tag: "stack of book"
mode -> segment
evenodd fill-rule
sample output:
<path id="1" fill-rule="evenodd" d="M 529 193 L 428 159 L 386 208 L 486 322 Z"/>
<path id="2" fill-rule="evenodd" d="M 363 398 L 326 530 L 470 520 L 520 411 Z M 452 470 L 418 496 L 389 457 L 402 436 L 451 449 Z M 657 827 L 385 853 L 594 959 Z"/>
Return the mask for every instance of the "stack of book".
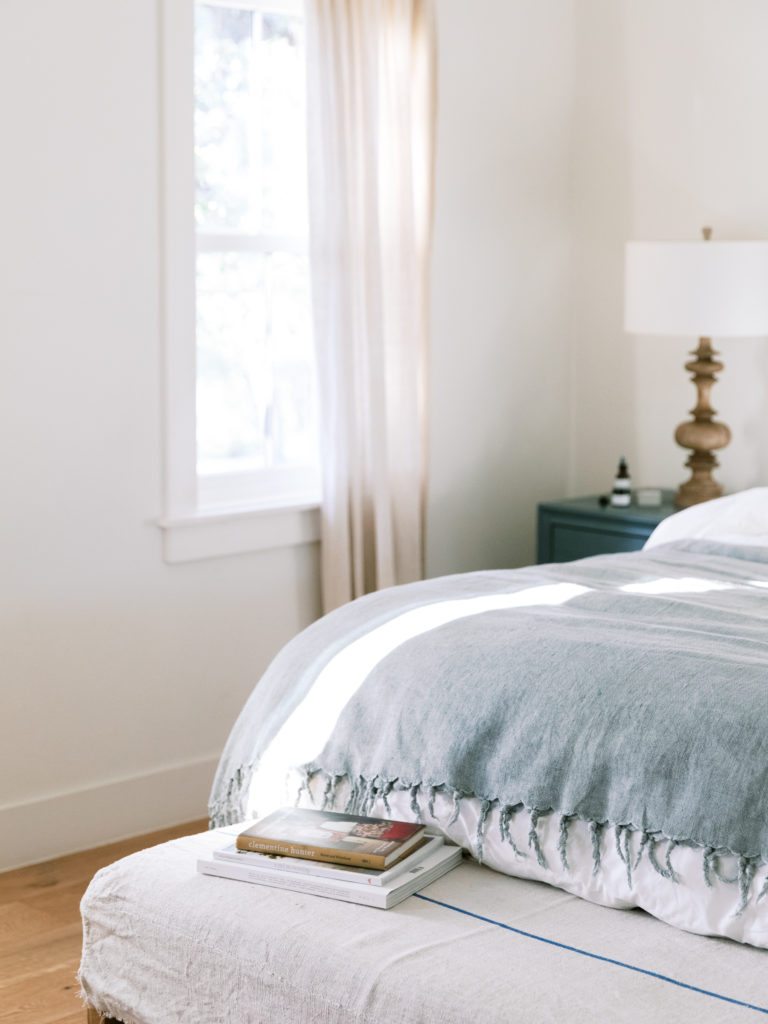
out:
<path id="1" fill-rule="evenodd" d="M 198 860 L 197 867 L 200 873 L 292 890 L 385 909 L 391 908 L 456 866 L 462 858 L 462 848 L 444 843 L 443 836 L 429 834 L 425 826 L 415 823 L 306 809 L 286 808 L 277 811 L 236 834 L 234 841 Z"/>

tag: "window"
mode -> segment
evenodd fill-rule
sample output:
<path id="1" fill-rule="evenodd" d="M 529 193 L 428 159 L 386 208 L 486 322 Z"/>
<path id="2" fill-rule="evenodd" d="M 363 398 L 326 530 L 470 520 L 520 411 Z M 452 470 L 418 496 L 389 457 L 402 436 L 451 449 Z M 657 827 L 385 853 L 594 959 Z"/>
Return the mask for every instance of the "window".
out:
<path id="1" fill-rule="evenodd" d="M 294 516 L 317 505 L 319 489 L 314 361 L 311 335 L 307 229 L 303 18 L 299 0 L 164 0 L 164 109 L 167 427 L 166 558 L 195 557 L 314 537 L 313 529 L 274 530 L 276 509 L 293 509 Z M 239 540 L 190 547 L 186 541 L 203 526 L 206 538 L 221 534 L 227 517 Z M 250 513 L 249 542 L 242 535 Z M 271 509 L 270 529 L 264 513 Z"/>

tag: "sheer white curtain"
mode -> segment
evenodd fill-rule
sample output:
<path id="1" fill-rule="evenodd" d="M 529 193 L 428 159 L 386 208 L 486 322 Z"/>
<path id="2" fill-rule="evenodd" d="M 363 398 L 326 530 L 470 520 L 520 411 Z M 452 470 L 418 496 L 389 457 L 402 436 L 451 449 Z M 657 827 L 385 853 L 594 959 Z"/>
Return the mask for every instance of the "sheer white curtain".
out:
<path id="1" fill-rule="evenodd" d="M 323 471 L 322 556 L 324 610 L 328 610 L 371 590 L 420 578 L 423 573 L 423 529 L 426 483 L 426 374 L 428 331 L 428 272 L 431 235 L 436 103 L 434 0 L 307 0 L 310 230 L 314 320 L 320 393 Z"/>

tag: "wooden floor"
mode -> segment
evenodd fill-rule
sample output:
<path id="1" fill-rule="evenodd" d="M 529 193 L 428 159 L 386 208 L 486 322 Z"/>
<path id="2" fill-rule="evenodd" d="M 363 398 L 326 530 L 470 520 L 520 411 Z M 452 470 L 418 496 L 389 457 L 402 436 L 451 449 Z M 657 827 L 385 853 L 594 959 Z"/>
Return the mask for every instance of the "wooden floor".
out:
<path id="1" fill-rule="evenodd" d="M 0 1024 L 85 1024 L 86 1014 L 81 1003 L 76 975 L 80 959 L 81 937 L 79 902 L 93 874 L 102 867 L 137 850 L 183 835 L 207 829 L 207 821 L 199 821 L 9 872 L 0 873 Z"/>

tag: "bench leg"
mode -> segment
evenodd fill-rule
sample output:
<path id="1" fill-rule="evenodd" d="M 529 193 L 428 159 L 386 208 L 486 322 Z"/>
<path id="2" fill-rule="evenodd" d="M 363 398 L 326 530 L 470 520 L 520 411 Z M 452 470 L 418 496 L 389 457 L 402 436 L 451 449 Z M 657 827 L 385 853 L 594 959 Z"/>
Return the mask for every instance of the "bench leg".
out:
<path id="1" fill-rule="evenodd" d="M 102 1017 L 98 1011 L 88 1006 L 87 1011 L 87 1024 L 118 1024 L 120 1023 L 113 1018 L 107 1017 Z"/>

